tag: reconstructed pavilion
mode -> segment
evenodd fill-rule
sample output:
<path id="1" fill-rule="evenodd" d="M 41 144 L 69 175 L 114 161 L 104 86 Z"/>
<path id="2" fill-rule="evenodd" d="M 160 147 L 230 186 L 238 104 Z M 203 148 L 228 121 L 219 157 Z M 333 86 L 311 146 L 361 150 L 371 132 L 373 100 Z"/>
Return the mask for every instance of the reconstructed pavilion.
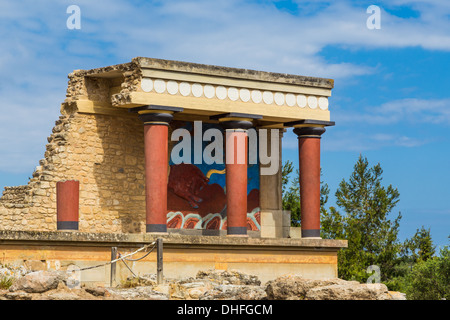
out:
<path id="1" fill-rule="evenodd" d="M 320 141 L 326 127 L 331 125 L 328 100 L 334 80 L 138 57 L 128 63 L 89 70 L 77 70 L 70 74 L 66 99 L 61 106 L 61 115 L 48 139 L 45 155 L 26 186 L 6 188 L 0 200 L 0 250 L 8 255 L 10 261 L 42 258 L 44 241 L 48 256 L 41 260 L 72 260 L 68 257 L 86 246 L 98 248 L 88 254 L 93 262 L 104 259 L 109 246 L 133 247 L 161 236 L 165 239 L 169 269 L 175 274 L 180 271 L 180 265 L 194 267 L 210 267 L 218 269 L 239 268 L 258 274 L 265 280 L 274 275 L 297 271 L 313 278 L 337 276 L 337 252 L 346 241 L 320 239 Z M 288 128 L 293 128 L 298 137 L 302 221 L 300 237 L 290 229 L 290 219 L 282 209 L 281 176 L 282 134 Z M 236 154 L 245 154 L 244 161 L 214 162 L 205 155 L 212 142 L 221 144 L 207 132 L 211 129 L 221 132 L 226 155 L 231 149 Z M 248 162 L 252 152 L 261 153 L 261 143 L 266 142 L 278 169 L 269 174 L 265 173 L 274 164 L 262 161 Z M 178 164 L 171 156 L 174 150 L 182 150 L 182 157 L 191 157 L 193 161 Z M 259 148 L 252 149 L 249 137 L 256 135 Z M 25 244 L 28 251 L 21 255 L 13 251 Z M 48 254 L 48 247 L 58 246 L 58 254 Z M 174 133 L 180 129 L 190 133 L 181 137 Z M 181 146 L 191 145 L 191 156 Z M 90 264 L 81 255 L 79 264 Z M 260 139 L 262 130 L 268 139 Z M 210 156 L 219 157 L 216 150 Z M 238 144 L 239 138 L 247 143 Z"/>

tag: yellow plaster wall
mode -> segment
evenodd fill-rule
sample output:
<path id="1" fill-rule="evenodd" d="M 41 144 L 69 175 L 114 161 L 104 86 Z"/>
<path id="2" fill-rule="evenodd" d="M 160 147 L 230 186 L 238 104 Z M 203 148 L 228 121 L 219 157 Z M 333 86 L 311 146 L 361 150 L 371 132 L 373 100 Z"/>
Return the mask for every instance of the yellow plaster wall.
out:
<path id="1" fill-rule="evenodd" d="M 264 283 L 277 277 L 288 274 L 298 274 L 310 279 L 337 278 L 337 252 L 317 252 L 309 250 L 262 250 L 238 249 L 230 246 L 226 249 L 173 248 L 169 247 L 164 247 L 164 277 L 169 278 L 195 277 L 199 270 L 238 270 L 245 273 L 255 275 Z M 0 245 L 0 252 L 4 263 L 20 264 L 40 270 L 58 269 L 65 270 L 71 265 L 75 265 L 81 268 L 99 265 L 110 261 L 111 252 L 109 247 L 73 246 L 28 246 Z M 81 282 L 93 282 L 109 285 L 110 265 L 81 272 Z M 137 263 L 127 262 L 135 274 L 147 274 L 156 273 L 156 250 Z M 120 283 L 132 274 L 122 263 L 118 263 L 116 280 Z M 136 249 L 125 249 L 119 247 L 118 251 L 123 254 L 130 253 Z M 134 258 L 144 255 L 139 253 Z"/>

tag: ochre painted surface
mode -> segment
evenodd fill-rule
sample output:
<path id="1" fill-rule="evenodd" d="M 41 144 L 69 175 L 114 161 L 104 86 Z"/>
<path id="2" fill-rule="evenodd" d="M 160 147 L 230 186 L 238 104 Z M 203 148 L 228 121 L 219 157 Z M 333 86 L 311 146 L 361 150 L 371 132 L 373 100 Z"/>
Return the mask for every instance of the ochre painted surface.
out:
<path id="1" fill-rule="evenodd" d="M 273 279 L 284 274 L 299 274 L 312 278 L 329 278 L 337 276 L 337 252 L 319 252 L 299 250 L 295 251 L 251 250 L 239 250 L 231 247 L 227 249 L 204 249 L 164 248 L 164 271 L 165 277 L 176 278 L 190 276 L 195 276 L 198 271 L 211 269 L 222 270 L 237 270 L 259 276 L 263 282 Z M 81 268 L 103 264 L 110 261 L 110 248 L 106 247 L 61 246 L 34 246 L 0 245 L 0 257 L 2 263 L 25 263 L 28 267 L 33 266 L 38 270 L 57 269 L 66 270 L 68 266 L 77 266 Z M 85 282 L 95 282 L 109 284 L 109 265 L 81 272 L 81 280 Z M 133 263 L 127 262 L 135 273 L 156 273 L 156 251 L 138 262 Z M 122 263 L 118 263 L 118 279 L 123 281 L 131 274 Z M 119 247 L 118 251 L 123 255 L 135 251 L 136 249 Z M 141 257 L 144 253 L 137 253 L 133 258 Z"/>

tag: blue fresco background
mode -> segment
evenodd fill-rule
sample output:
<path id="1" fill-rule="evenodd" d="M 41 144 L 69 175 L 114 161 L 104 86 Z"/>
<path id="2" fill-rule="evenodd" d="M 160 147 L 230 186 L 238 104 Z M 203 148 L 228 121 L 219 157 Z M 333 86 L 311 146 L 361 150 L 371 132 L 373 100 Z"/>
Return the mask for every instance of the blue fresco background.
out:
<path id="1" fill-rule="evenodd" d="M 259 176 L 259 164 L 249 164 L 247 172 L 248 176 L 247 195 L 251 190 L 255 189 L 259 190 L 259 185 L 260 181 Z M 203 160 L 201 164 L 195 164 L 203 173 L 205 177 L 209 170 L 213 169 L 220 170 L 226 169 L 225 168 L 224 160 L 222 160 L 223 164 L 206 164 Z M 226 191 L 226 174 L 212 174 L 210 178 L 209 184 L 217 183 Z M 185 124 L 179 128 L 185 129 L 191 132 L 191 164 L 194 164 L 194 149 L 193 126 L 193 122 L 185 122 Z M 212 123 L 202 123 L 202 138 L 205 131 L 211 128 L 218 129 L 223 133 L 223 130 L 220 125 Z M 202 149 L 203 151 L 207 145 L 211 143 L 211 141 L 202 141 L 203 144 Z M 169 161 L 170 166 L 174 164 L 171 157 Z"/>

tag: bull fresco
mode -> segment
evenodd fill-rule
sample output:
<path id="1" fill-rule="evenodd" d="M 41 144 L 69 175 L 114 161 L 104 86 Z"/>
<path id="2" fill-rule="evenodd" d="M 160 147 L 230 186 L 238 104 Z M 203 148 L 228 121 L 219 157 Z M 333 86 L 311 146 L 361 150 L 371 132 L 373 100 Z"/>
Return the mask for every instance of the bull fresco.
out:
<path id="1" fill-rule="evenodd" d="M 203 229 L 226 230 L 227 224 L 225 165 L 223 161 L 219 163 L 207 164 L 203 158 L 203 162 L 195 165 L 193 160 L 189 163 L 174 164 L 170 157 L 169 166 L 167 227 L 181 229 Z M 247 204 L 247 229 L 253 231 L 260 231 L 259 185 L 259 164 L 248 164 Z M 185 128 L 194 136 L 194 127 L 192 122 L 173 121 L 170 129 Z M 222 130 L 219 125 L 203 123 L 202 133 L 210 128 Z M 170 151 L 179 142 L 172 142 L 169 148 Z M 203 141 L 203 149 L 211 142 Z M 191 154 L 193 159 L 194 151 L 192 145 Z"/>

